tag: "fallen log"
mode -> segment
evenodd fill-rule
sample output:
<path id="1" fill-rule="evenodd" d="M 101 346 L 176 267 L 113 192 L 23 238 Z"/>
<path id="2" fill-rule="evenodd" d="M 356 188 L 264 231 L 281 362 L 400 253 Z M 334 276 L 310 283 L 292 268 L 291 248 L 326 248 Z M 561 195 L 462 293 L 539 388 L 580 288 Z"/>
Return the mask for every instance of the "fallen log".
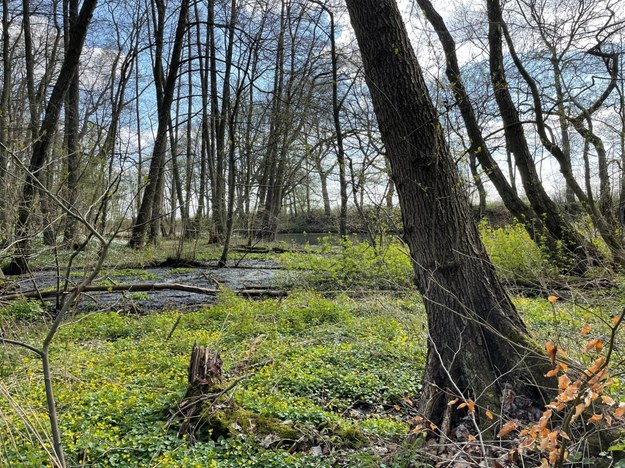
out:
<path id="1" fill-rule="evenodd" d="M 220 291 L 216 289 L 211 289 L 195 286 L 176 283 L 136 283 L 132 284 L 98 285 L 91 285 L 84 288 L 82 292 L 144 292 L 164 290 L 172 290 L 181 291 L 210 296 L 216 296 Z M 10 301 L 24 298 L 47 299 L 55 298 L 69 293 L 60 293 L 55 290 L 47 291 L 28 290 L 22 292 L 4 295 L 0 296 L 0 301 Z M 238 295 L 250 298 L 276 298 L 285 297 L 288 295 L 287 291 L 282 290 L 255 288 L 247 288 L 233 291 Z"/>

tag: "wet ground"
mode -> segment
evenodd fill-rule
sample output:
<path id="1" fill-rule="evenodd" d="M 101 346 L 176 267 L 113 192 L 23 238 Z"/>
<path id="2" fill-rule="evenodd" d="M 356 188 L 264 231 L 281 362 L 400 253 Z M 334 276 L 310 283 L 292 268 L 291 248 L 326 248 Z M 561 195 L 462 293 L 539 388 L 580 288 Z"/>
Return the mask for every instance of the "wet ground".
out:
<path id="1" fill-rule="evenodd" d="M 194 263 L 189 265 L 160 266 L 131 269 L 104 269 L 92 284 L 99 285 L 169 283 L 193 286 L 216 291 L 220 288 L 226 288 L 238 292 L 251 289 L 256 290 L 272 290 L 286 288 L 290 282 L 286 271 L 281 269 L 275 262 L 262 260 L 246 260 L 230 267 L 217 269 L 215 262 Z M 93 292 L 83 293 L 78 310 L 119 310 L 134 313 L 147 313 L 151 311 L 197 308 L 215 301 L 215 296 L 184 291 L 170 290 L 156 290 L 132 292 Z M 36 271 L 28 276 L 11 277 L 15 293 L 35 290 L 44 291 L 56 287 L 58 276 L 53 270 Z M 78 283 L 86 273 L 81 271 L 72 273 L 71 282 Z"/>

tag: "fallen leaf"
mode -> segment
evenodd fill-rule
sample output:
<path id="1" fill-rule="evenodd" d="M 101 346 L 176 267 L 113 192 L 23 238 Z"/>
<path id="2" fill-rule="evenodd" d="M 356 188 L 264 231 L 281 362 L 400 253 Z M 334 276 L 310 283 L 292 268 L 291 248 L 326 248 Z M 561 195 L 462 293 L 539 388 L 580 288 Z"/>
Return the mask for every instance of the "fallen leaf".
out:
<path id="1" fill-rule="evenodd" d="M 448 406 L 454 405 L 460 400 L 457 398 L 454 399 L 448 402 Z"/>
<path id="2" fill-rule="evenodd" d="M 601 414 L 594 414 L 594 415 L 589 418 L 588 417 L 587 423 L 590 424 L 595 424 L 599 422 L 599 421 L 603 419 L 603 415 Z"/>
<path id="3" fill-rule="evenodd" d="M 614 415 L 619 418 L 623 418 L 621 417 L 625 416 L 625 403 L 620 403 L 618 408 L 614 411 Z"/>
<path id="4" fill-rule="evenodd" d="M 490 410 L 486 410 L 485 415 L 489 420 L 492 420 L 494 416 L 492 412 Z"/>
<path id="5" fill-rule="evenodd" d="M 541 428 L 545 428 L 553 413 L 553 411 L 552 410 L 548 410 L 543 413 L 543 414 L 538 423 Z"/>
<path id="6" fill-rule="evenodd" d="M 513 431 L 518 427 L 517 423 L 513 421 L 510 421 L 505 424 L 504 424 L 500 430 L 497 435 L 497 437 L 503 437 Z"/>
<path id="7" fill-rule="evenodd" d="M 616 403 L 614 399 L 607 395 L 602 395 L 601 398 L 603 403 L 609 406 L 613 406 Z"/>
<path id="8" fill-rule="evenodd" d="M 591 328 L 589 324 L 585 324 L 582 328 L 580 332 L 582 336 L 586 336 L 587 335 L 591 332 Z"/>
<path id="9" fill-rule="evenodd" d="M 557 302 L 560 298 L 560 297 L 553 295 L 549 295 L 547 299 L 549 302 L 553 303 Z"/>
<path id="10" fill-rule="evenodd" d="M 614 326 L 618 326 L 621 320 L 621 316 L 619 315 L 617 315 L 612 318 L 612 322 Z"/>

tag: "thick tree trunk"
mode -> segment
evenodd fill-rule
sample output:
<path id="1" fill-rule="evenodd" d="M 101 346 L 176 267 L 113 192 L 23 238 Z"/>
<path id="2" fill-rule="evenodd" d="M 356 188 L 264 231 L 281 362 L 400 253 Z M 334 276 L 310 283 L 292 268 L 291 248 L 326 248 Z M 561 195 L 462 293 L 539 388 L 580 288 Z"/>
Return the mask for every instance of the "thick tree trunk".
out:
<path id="1" fill-rule="evenodd" d="M 405 240 L 410 249 L 418 289 L 422 293 L 427 313 L 430 340 L 424 377 L 425 384 L 422 399 L 423 415 L 439 425 L 451 394 L 474 399 L 479 408 L 499 408 L 504 386 L 512 386 L 518 394 L 523 394 L 539 405 L 540 397 L 538 387 L 527 387 L 525 382 L 545 383 L 546 360 L 534 352 L 527 330 L 499 281 L 484 249 L 453 159 L 450 154 L 424 79 L 396 4 L 394 0 L 346 0 L 362 56 L 365 73 L 401 205 Z"/>

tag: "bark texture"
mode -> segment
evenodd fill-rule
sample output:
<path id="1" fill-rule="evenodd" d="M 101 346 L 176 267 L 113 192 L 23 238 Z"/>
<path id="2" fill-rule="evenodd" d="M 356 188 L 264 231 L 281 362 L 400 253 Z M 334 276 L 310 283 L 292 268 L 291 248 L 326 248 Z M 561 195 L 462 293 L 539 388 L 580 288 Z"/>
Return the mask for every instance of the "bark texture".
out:
<path id="1" fill-rule="evenodd" d="M 394 0 L 346 0 L 362 56 L 367 83 L 370 90 L 383 141 L 386 147 L 401 207 L 405 240 L 410 248 L 417 286 L 423 296 L 427 314 L 430 340 L 424 377 L 425 382 L 422 403 L 423 414 L 436 424 L 440 424 L 449 396 L 453 394 L 474 399 L 480 407 L 498 407 L 505 387 L 511 387 L 540 404 L 540 393 L 536 384 L 543 385 L 546 361 L 535 352 L 526 328 L 500 283 L 484 249 L 463 187 L 447 145 L 419 65 L 407 35 L 400 13 Z"/>

